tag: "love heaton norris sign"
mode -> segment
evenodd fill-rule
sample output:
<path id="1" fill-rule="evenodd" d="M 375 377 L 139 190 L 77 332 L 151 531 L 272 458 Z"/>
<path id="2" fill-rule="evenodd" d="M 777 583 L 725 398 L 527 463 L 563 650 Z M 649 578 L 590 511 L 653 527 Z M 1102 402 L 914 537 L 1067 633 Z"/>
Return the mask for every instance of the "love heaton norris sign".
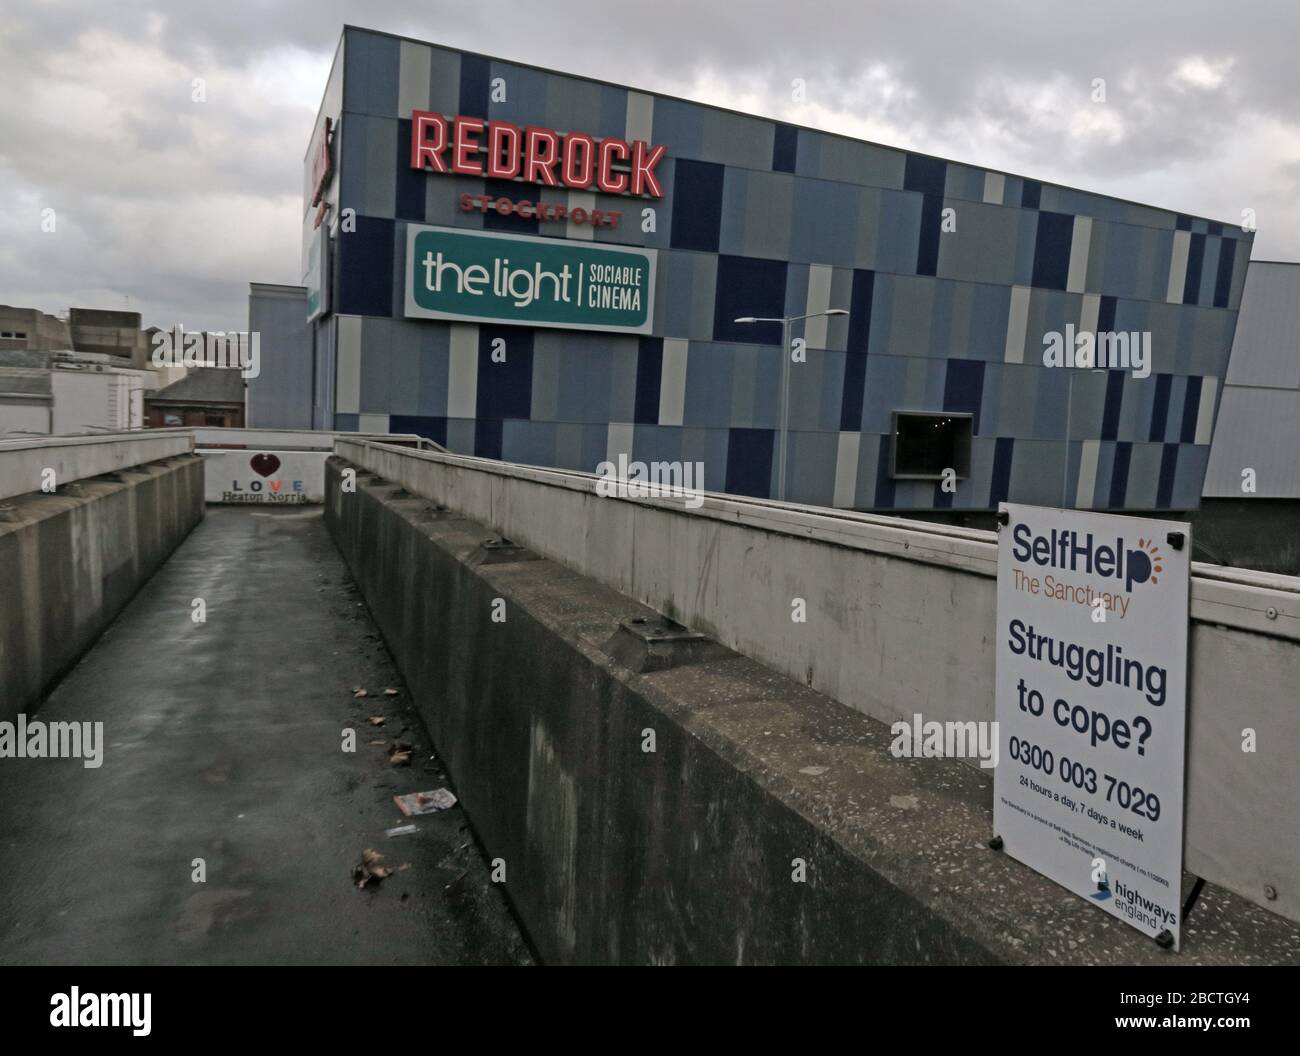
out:
<path id="1" fill-rule="evenodd" d="M 510 122 L 464 116 L 446 117 L 438 113 L 415 110 L 411 119 L 410 165 L 413 169 L 506 180 L 515 180 L 547 186 L 660 199 L 664 193 L 655 171 L 667 148 L 640 140 L 629 141 L 615 137 L 596 138 L 581 132 L 562 133 L 543 126 L 520 127 Z"/>
<path id="2" fill-rule="evenodd" d="M 638 333 L 650 333 L 653 312 L 656 251 L 558 239 L 475 231 L 410 224 L 407 231 L 405 316 L 471 321 L 497 321 L 523 325 Z"/>

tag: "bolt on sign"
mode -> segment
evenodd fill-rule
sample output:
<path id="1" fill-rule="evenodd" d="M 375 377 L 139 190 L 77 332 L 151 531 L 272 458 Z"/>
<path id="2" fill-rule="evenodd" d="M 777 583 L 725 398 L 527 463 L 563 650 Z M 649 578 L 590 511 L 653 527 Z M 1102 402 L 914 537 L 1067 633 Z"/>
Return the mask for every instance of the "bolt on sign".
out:
<path id="1" fill-rule="evenodd" d="M 1181 932 L 1187 656 L 1189 623 L 1190 531 L 1188 524 L 1002 503 L 998 563 L 995 714 L 999 731 L 999 760 L 994 782 L 994 832 L 1007 853 L 1148 935 L 1177 948 Z"/>
<path id="2" fill-rule="evenodd" d="M 405 316 L 412 317 L 649 334 L 652 324 L 657 250 L 599 245 L 561 239 L 511 235 L 411 224 L 407 231 Z"/>

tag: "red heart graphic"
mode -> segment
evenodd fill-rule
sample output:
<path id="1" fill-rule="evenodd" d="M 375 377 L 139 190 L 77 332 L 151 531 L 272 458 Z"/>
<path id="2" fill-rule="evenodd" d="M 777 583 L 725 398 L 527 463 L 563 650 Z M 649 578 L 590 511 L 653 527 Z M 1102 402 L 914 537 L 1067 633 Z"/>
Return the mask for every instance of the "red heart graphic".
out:
<path id="1" fill-rule="evenodd" d="M 268 477 L 277 471 L 281 464 L 280 460 L 276 455 L 265 453 L 260 453 L 250 458 L 250 467 L 262 477 Z"/>

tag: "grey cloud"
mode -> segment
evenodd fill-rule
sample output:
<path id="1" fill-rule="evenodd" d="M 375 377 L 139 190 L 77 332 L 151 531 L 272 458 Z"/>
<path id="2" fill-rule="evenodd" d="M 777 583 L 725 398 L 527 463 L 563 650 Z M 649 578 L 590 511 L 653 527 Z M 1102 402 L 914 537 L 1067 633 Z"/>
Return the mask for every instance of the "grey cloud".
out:
<path id="1" fill-rule="evenodd" d="M 1246 205 L 1261 211 L 1256 256 L 1289 259 L 1299 256 L 1297 70 L 1291 52 L 1300 18 L 1292 3 L 1269 0 L 1243 7 L 1204 2 L 1027 4 L 1014 0 L 938 3 L 759 2 L 726 6 L 683 0 L 600 6 L 568 0 L 490 7 L 443 2 L 295 3 L 68 3 L 25 4 L 0 23 L 0 300 L 60 310 L 72 303 L 133 304 L 152 322 L 230 328 L 245 322 L 247 281 L 298 282 L 302 158 L 329 62 L 345 21 L 673 94 L 731 106 L 748 105 L 771 116 L 851 132 L 868 125 L 884 142 L 1232 221 Z M 1209 88 L 1174 79 L 1180 62 L 1231 63 L 1221 84 Z M 807 80 L 810 104 L 796 107 L 789 94 L 795 76 Z M 1107 102 L 1099 110 L 1087 97 L 1096 76 L 1107 81 Z M 40 232 L 41 208 L 58 209 L 58 232 Z M 191 79 L 206 79 L 208 102 L 191 102 Z"/>

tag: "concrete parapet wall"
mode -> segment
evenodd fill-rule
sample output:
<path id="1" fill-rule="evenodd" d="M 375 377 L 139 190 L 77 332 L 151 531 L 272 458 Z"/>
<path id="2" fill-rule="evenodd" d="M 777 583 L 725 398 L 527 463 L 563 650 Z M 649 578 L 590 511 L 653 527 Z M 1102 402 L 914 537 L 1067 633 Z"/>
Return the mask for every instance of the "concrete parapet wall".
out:
<path id="1" fill-rule="evenodd" d="M 673 497 L 639 499 L 600 497 L 593 476 L 339 438 L 339 455 L 605 584 L 877 720 L 991 721 L 993 717 L 997 547 L 995 533 L 721 495 L 707 495 L 698 510 Z M 1293 764 L 1300 737 L 1300 578 L 1196 564 L 1192 575 L 1185 861 L 1187 869 L 1294 921 L 1300 921 L 1300 772 Z M 793 598 L 806 600 L 807 623 L 790 622 Z M 1241 751 L 1245 728 L 1256 731 L 1258 752 Z"/>
<path id="2" fill-rule="evenodd" d="M 84 479 L 54 494 L 36 492 L 11 499 L 0 526 L 0 718 L 8 721 L 21 712 L 30 712 L 61 677 L 95 641 L 114 617 L 204 516 L 203 462 L 197 455 L 183 454 L 122 469 L 111 475 Z M 142 663 L 160 663 L 158 657 L 141 657 Z"/>
<path id="3" fill-rule="evenodd" d="M 59 486 L 157 460 L 184 454 L 194 450 L 193 434 L 183 429 L 157 429 L 113 433 L 0 440 L 0 500 L 36 491 L 45 487 L 47 471 L 52 472 L 55 484 Z"/>
<path id="4" fill-rule="evenodd" d="M 765 962 L 1300 963 L 1300 928 L 1209 884 L 1185 924 L 1183 951 L 1170 953 L 1024 866 L 987 848 L 992 805 L 990 776 L 954 760 L 892 758 L 889 727 L 741 654 L 697 643 L 684 665 L 631 667 L 637 650 L 616 644 L 633 620 L 655 620 L 655 611 L 577 571 L 519 548 L 481 545 L 494 534 L 487 526 L 362 471 L 352 493 L 339 487 L 346 463 L 331 458 L 326 475 L 326 520 L 403 674 L 489 857 L 503 861 L 507 892 L 544 960 L 566 963 Z"/>

